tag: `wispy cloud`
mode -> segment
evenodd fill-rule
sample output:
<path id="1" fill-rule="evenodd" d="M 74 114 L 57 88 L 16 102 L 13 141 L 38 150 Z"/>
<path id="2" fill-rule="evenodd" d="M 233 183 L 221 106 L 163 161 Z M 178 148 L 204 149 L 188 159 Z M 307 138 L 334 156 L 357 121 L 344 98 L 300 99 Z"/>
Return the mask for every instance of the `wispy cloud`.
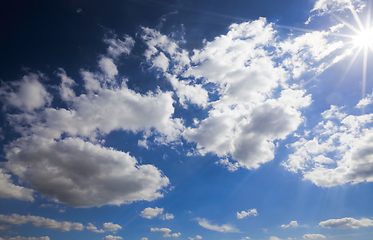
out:
<path id="1" fill-rule="evenodd" d="M 239 230 L 231 225 L 227 224 L 219 225 L 214 225 L 210 223 L 211 222 L 207 220 L 203 218 L 204 219 L 197 218 L 196 220 L 198 221 L 199 225 L 203 227 L 204 228 L 215 231 L 220 232 L 225 232 L 223 233 L 230 232 L 240 232 Z"/>

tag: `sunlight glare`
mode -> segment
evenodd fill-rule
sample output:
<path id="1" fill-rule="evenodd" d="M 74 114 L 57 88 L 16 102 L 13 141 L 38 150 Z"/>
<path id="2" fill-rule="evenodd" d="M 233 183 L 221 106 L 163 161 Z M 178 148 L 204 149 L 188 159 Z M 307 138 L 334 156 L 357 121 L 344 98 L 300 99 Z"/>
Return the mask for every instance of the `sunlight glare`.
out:
<path id="1" fill-rule="evenodd" d="M 369 29 L 371 30 L 366 30 L 362 31 L 353 38 L 353 42 L 354 46 L 359 47 L 367 47 L 373 45 L 373 29 Z"/>

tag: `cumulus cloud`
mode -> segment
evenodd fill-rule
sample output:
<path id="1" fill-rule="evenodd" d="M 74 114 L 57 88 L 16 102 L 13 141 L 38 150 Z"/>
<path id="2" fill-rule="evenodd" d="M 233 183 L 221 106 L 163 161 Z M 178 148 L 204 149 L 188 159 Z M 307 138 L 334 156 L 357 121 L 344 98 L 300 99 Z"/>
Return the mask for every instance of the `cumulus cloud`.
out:
<path id="1" fill-rule="evenodd" d="M 10 174 L 5 173 L 4 169 L 0 169 L 0 198 L 14 198 L 22 200 L 30 201 L 34 201 L 34 199 L 33 195 L 34 191 L 31 189 L 16 185 L 12 183 Z"/>
<path id="2" fill-rule="evenodd" d="M 324 221 L 320 222 L 319 225 L 320 226 L 324 228 L 330 228 L 349 229 L 357 229 L 361 227 L 368 227 L 373 226 L 373 220 L 366 218 L 362 218 L 359 220 L 349 217 L 345 217 L 347 218 L 337 219 L 331 219 Z"/>
<path id="3" fill-rule="evenodd" d="M 257 210 L 258 209 L 253 208 L 255 209 L 249 209 L 246 213 L 246 211 L 237 212 L 237 218 L 240 219 L 244 218 L 248 216 L 256 216 L 258 215 Z"/>
<path id="4" fill-rule="evenodd" d="M 371 148 L 373 150 L 373 129 L 369 126 L 373 121 L 373 114 L 365 114 L 358 116 L 345 114 L 340 108 L 331 105 L 331 108 L 322 114 L 323 120 L 315 127 L 311 133 L 302 137 L 296 142 L 291 145 L 295 150 L 295 153 L 291 154 L 288 159 L 283 165 L 290 171 L 302 173 L 304 178 L 311 181 L 318 186 L 329 187 L 350 183 L 354 184 L 365 181 L 369 182 L 373 182 L 373 161 Z"/>
<path id="5" fill-rule="evenodd" d="M 144 218 L 151 219 L 158 216 L 163 220 L 169 220 L 174 218 L 174 215 L 169 213 L 167 213 L 163 214 L 164 209 L 162 208 L 154 207 L 156 208 L 147 207 L 149 208 L 145 208 L 141 213 L 140 216 Z"/>
<path id="6" fill-rule="evenodd" d="M 7 151 L 7 157 L 8 161 L 6 167 L 22 179 L 28 182 L 35 189 L 52 199 L 66 203 L 72 206 L 80 207 L 101 206 L 106 204 L 119 205 L 139 200 L 146 200 L 150 201 L 163 196 L 158 190 L 168 185 L 169 181 L 158 169 L 151 165 L 138 165 L 136 159 L 126 153 L 103 147 L 97 144 L 86 142 L 79 138 L 67 138 L 58 141 L 51 139 L 47 139 L 34 136 L 33 137 L 21 138 L 11 144 Z"/>
<path id="7" fill-rule="evenodd" d="M 26 75 L 19 81 L 13 82 L 0 88 L 0 97 L 5 107 L 15 107 L 22 110 L 27 111 L 31 111 L 45 106 L 50 104 L 52 100 L 52 96 L 47 91 L 44 86 L 40 83 L 39 79 L 44 77 L 43 75 L 30 73 L 31 74 Z"/>
<path id="8" fill-rule="evenodd" d="M 298 221 L 291 221 L 289 224 L 285 225 L 286 224 L 281 225 L 282 228 L 297 227 L 299 226 L 297 222 Z"/>
<path id="9" fill-rule="evenodd" d="M 120 229 L 122 229 L 122 227 L 120 225 L 112 223 L 113 222 L 107 222 L 109 223 L 104 223 L 103 225 L 103 229 L 106 231 L 110 231 L 115 232 Z"/>
<path id="10" fill-rule="evenodd" d="M 324 235 L 320 234 L 307 234 L 303 235 L 303 238 L 306 239 L 322 239 L 326 238 Z"/>
<path id="11" fill-rule="evenodd" d="M 96 226 L 95 227 L 92 223 L 88 223 L 87 227 L 86 228 L 86 229 L 96 233 L 103 233 L 106 231 L 102 229 L 98 230 Z"/>
<path id="12" fill-rule="evenodd" d="M 214 231 L 221 232 L 238 232 L 240 231 L 236 228 L 228 224 L 218 225 L 214 225 L 212 224 L 207 220 L 203 218 L 204 219 L 197 218 L 196 220 L 198 221 L 199 225 L 203 227 L 204 228 Z"/>
<path id="13" fill-rule="evenodd" d="M 109 235 L 105 237 L 101 240 L 112 240 L 123 239 L 123 238 L 119 236 L 115 236 Z"/>
<path id="14" fill-rule="evenodd" d="M 28 223 L 32 223 L 34 226 L 48 228 L 64 232 L 70 231 L 72 230 L 81 231 L 85 228 L 84 227 L 82 223 L 62 221 L 58 221 L 38 216 L 28 215 L 22 215 L 16 214 L 6 215 L 0 214 L 0 221 L 5 223 L 17 225 L 20 225 Z"/>
<path id="15" fill-rule="evenodd" d="M 150 231 L 153 232 L 161 232 L 163 235 L 163 237 L 175 237 L 175 238 L 180 236 L 181 235 L 180 231 L 179 233 L 175 233 L 169 234 L 171 233 L 171 229 L 167 228 L 151 228 Z"/>
<path id="16" fill-rule="evenodd" d="M 151 219 L 158 216 L 158 215 L 163 213 L 164 209 L 162 208 L 154 207 L 156 208 L 147 207 L 149 208 L 146 208 L 142 211 L 141 212 L 140 216 L 144 218 Z"/>

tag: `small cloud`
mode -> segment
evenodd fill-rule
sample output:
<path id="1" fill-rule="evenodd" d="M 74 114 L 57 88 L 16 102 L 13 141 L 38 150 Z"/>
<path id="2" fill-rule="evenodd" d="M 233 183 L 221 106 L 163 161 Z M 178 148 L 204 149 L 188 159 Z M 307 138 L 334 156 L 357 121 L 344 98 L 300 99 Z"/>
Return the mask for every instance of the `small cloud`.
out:
<path id="1" fill-rule="evenodd" d="M 176 233 L 170 234 L 171 230 L 172 229 L 167 228 L 151 228 L 150 231 L 153 232 L 161 232 L 163 235 L 163 237 L 178 237 L 182 234 L 179 232 L 180 233 Z"/>
<path id="2" fill-rule="evenodd" d="M 109 223 L 104 223 L 103 225 L 103 229 L 106 231 L 110 231 L 115 232 L 120 229 L 122 229 L 122 227 L 121 226 L 117 224 L 113 224 L 112 222 L 107 222 Z"/>
<path id="3" fill-rule="evenodd" d="M 281 225 L 282 228 L 297 227 L 299 226 L 297 222 L 298 221 L 291 221 L 289 224 L 285 225 L 286 224 Z"/>
<path id="4" fill-rule="evenodd" d="M 123 239 L 123 238 L 119 236 L 115 236 L 109 235 L 105 237 L 101 240 L 114 240 Z"/>
<path id="5" fill-rule="evenodd" d="M 224 224 L 219 226 L 220 225 L 216 225 L 210 224 L 209 220 L 197 218 L 196 220 L 198 221 L 199 225 L 203 227 L 204 228 L 215 231 L 220 232 L 241 232 L 238 229 L 228 224 Z"/>
<path id="6" fill-rule="evenodd" d="M 326 238 L 324 235 L 320 234 L 306 234 L 302 237 L 305 239 L 322 239 Z"/>
<path id="7" fill-rule="evenodd" d="M 241 219 L 246 217 L 249 216 L 256 216 L 258 215 L 257 210 L 258 209 L 253 208 L 255 209 L 249 209 L 246 213 L 245 211 L 237 212 L 237 219 Z"/>

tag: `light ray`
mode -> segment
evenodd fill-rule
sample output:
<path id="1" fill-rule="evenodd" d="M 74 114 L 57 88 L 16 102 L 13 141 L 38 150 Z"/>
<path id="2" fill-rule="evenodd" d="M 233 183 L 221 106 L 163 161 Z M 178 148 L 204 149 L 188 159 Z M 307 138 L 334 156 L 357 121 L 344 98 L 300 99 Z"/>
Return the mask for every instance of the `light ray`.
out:
<path id="1" fill-rule="evenodd" d="M 360 53 L 362 49 L 362 47 L 358 48 L 358 49 L 354 55 L 345 71 L 343 76 L 342 77 L 340 81 L 340 83 L 343 82 L 348 72 L 352 66 L 356 59 Z"/>
<path id="2" fill-rule="evenodd" d="M 360 29 L 360 31 L 364 31 L 364 27 L 358 15 L 357 14 L 355 9 L 353 5 L 352 4 L 351 2 L 349 8 L 353 15 Z"/>
<path id="3" fill-rule="evenodd" d="M 370 29 L 371 13 L 372 4 L 372 0 L 370 0 L 369 3 L 368 7 L 368 11 L 366 21 L 366 28 L 367 30 Z"/>
<path id="4" fill-rule="evenodd" d="M 353 31 L 357 34 L 360 34 L 360 31 L 358 30 L 352 25 L 344 20 L 338 16 L 332 13 L 333 18 L 334 17 L 342 23 L 344 24 Z"/>
<path id="5" fill-rule="evenodd" d="M 363 73 L 362 90 L 362 98 L 364 98 L 366 94 L 366 82 L 367 66 L 367 60 L 368 50 L 366 46 L 364 49 L 363 67 Z"/>

